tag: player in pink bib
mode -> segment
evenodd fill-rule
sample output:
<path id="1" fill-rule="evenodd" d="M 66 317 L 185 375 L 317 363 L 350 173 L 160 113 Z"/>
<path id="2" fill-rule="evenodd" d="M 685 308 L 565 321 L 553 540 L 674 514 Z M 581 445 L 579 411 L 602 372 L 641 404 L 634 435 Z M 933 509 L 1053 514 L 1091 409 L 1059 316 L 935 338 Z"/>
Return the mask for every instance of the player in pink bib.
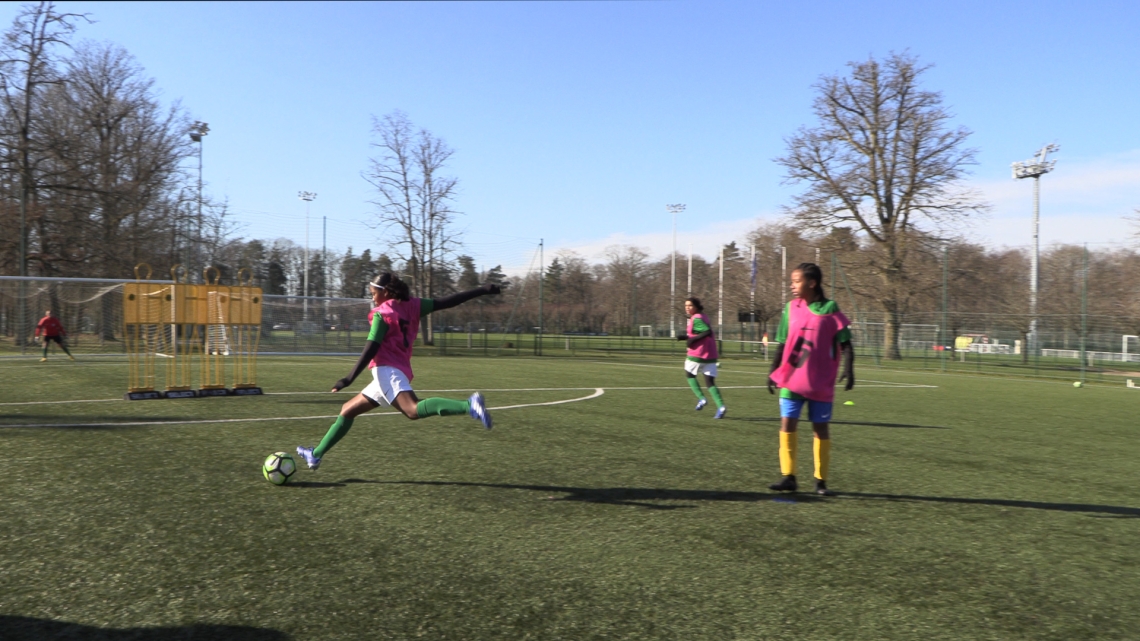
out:
<path id="1" fill-rule="evenodd" d="M 833 495 L 827 487 L 831 443 L 829 431 L 836 379 L 842 354 L 844 370 L 838 381 L 846 380 L 845 390 L 851 390 L 855 381 L 853 366 L 854 357 L 848 319 L 840 312 L 836 303 L 826 298 L 822 286 L 822 270 L 813 263 L 803 263 L 796 267 L 791 276 L 792 301 L 785 308 L 776 338 L 780 345 L 775 350 L 768 387 L 771 393 L 780 388 L 781 423 L 779 452 L 782 480 L 770 486 L 773 491 L 797 491 L 795 474 L 797 441 L 796 431 L 803 406 L 807 403 L 814 436 L 816 494 Z"/>
<path id="2" fill-rule="evenodd" d="M 464 401 L 442 398 L 418 399 L 411 385 L 413 377 L 411 359 L 414 342 L 417 336 L 421 317 L 436 311 L 451 308 L 478 296 L 500 294 L 500 287 L 494 284 L 436 299 L 410 298 L 408 285 L 390 273 L 383 273 L 369 284 L 374 307 L 368 314 L 371 329 L 363 351 L 350 374 L 336 382 L 331 391 L 338 392 L 349 385 L 367 368 L 371 370 L 373 381 L 358 394 L 342 406 L 341 412 L 320 443 L 314 447 L 297 447 L 297 453 L 305 460 L 310 471 L 318 468 L 325 453 L 348 433 L 356 416 L 385 404 L 392 406 L 412 420 L 432 416 L 468 415 L 478 420 L 489 430 L 493 425 L 482 395 L 477 391 Z"/>
<path id="3" fill-rule="evenodd" d="M 696 378 L 697 374 L 703 374 L 710 394 L 716 403 L 718 408 L 713 418 L 720 419 L 724 417 L 727 410 L 715 381 L 717 374 L 718 348 L 709 320 L 703 313 L 703 305 L 698 298 L 693 297 L 685 300 L 685 312 L 689 317 L 686 332 L 678 336 L 677 340 L 685 340 L 687 345 L 685 368 L 688 384 L 698 399 L 696 410 L 702 410 L 707 403 Z"/>

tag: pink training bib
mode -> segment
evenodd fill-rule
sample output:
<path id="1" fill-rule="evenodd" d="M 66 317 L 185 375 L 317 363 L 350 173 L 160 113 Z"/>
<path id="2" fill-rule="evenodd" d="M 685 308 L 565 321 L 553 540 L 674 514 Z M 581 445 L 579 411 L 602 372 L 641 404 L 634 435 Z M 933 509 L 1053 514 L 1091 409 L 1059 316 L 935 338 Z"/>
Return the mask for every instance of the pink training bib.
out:
<path id="1" fill-rule="evenodd" d="M 696 343 L 693 347 L 689 347 L 687 351 L 687 356 L 695 357 L 707 361 L 717 360 L 718 356 L 718 352 L 715 337 L 711 330 L 711 324 L 708 318 L 702 313 L 698 313 L 689 318 L 687 326 L 687 335 L 691 336 L 695 334 L 694 327 L 694 321 L 699 318 L 710 328 L 710 334 Z"/>
<path id="2" fill-rule="evenodd" d="M 414 379 L 410 360 L 412 355 L 414 340 L 418 334 L 421 305 L 421 299 L 413 298 L 407 301 L 388 300 L 369 312 L 368 319 L 370 324 L 375 314 L 380 313 L 388 328 L 381 342 L 379 350 L 370 365 L 371 367 L 392 366 L 405 374 L 409 381 Z"/>
<path id="3" fill-rule="evenodd" d="M 779 387 L 787 389 L 812 401 L 833 402 L 835 384 L 839 366 L 839 351 L 835 339 L 838 332 L 849 326 L 849 320 L 840 312 L 822 315 L 813 313 L 801 298 L 788 304 L 789 329 L 783 355 L 783 363 L 772 373 L 771 378 Z"/>

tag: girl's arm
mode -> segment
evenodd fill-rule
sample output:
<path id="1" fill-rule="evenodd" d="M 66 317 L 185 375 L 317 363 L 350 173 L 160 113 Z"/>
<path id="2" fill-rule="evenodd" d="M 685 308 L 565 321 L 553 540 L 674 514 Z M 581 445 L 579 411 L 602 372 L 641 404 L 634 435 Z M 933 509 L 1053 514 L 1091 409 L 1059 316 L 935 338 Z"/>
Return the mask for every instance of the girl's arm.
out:
<path id="1" fill-rule="evenodd" d="M 851 390 L 855 383 L 855 377 L 853 369 L 854 354 L 853 347 L 850 341 L 840 343 L 840 349 L 844 358 L 843 369 L 842 373 L 839 377 L 837 383 L 846 380 L 845 391 Z"/>
<path id="2" fill-rule="evenodd" d="M 702 339 L 712 335 L 712 328 L 698 318 L 693 321 L 693 328 L 697 333 L 690 336 L 686 336 L 684 339 L 687 343 L 687 347 L 692 347 L 695 345 Z"/>
<path id="3" fill-rule="evenodd" d="M 337 392 L 351 384 L 359 374 L 366 369 L 379 350 L 380 344 L 386 334 L 388 327 L 381 314 L 377 313 L 373 317 L 372 327 L 360 357 L 348 376 L 340 379 L 335 383 L 331 391 Z"/>
<path id="4" fill-rule="evenodd" d="M 492 283 L 488 283 L 478 288 L 434 299 L 433 309 L 430 311 L 438 311 L 451 308 L 457 306 L 474 298 L 485 295 L 497 295 L 501 293 L 501 289 L 499 285 Z"/>
<path id="5" fill-rule="evenodd" d="M 773 350 L 773 357 L 770 369 L 769 376 L 767 383 L 767 387 L 770 394 L 775 394 L 776 383 L 770 377 L 773 372 L 781 366 L 783 358 L 784 343 L 780 342 Z"/>

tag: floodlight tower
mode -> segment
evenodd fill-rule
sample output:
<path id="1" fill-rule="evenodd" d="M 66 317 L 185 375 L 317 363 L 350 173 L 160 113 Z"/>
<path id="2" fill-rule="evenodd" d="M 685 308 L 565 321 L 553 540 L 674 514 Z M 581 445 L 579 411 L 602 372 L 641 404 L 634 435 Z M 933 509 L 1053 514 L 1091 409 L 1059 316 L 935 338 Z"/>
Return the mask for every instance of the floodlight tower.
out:
<path id="1" fill-rule="evenodd" d="M 1053 170 L 1056 161 L 1047 160 L 1047 154 L 1059 152 L 1059 146 L 1055 144 L 1048 144 L 1039 150 L 1036 157 L 1026 161 L 1012 163 L 1012 173 L 1014 179 L 1034 178 L 1034 208 L 1032 232 L 1033 244 L 1030 271 L 1030 328 L 1027 347 L 1032 353 L 1036 353 L 1038 342 L 1036 327 L 1037 323 L 1037 305 L 1039 274 L 1039 180 L 1040 176 Z"/>
<path id="2" fill-rule="evenodd" d="M 667 206 L 667 211 L 672 214 L 673 226 L 673 246 L 671 256 L 671 279 L 670 302 L 670 337 L 676 338 L 675 321 L 675 316 L 676 262 L 676 218 L 678 213 L 684 212 L 686 208 L 686 204 L 673 204 Z"/>
<path id="3" fill-rule="evenodd" d="M 198 172 L 197 233 L 195 257 L 195 262 L 200 264 L 203 226 L 202 206 L 203 202 L 203 167 L 202 163 L 203 139 L 209 132 L 208 122 L 196 121 L 191 126 L 188 135 L 193 142 L 198 143 Z"/>

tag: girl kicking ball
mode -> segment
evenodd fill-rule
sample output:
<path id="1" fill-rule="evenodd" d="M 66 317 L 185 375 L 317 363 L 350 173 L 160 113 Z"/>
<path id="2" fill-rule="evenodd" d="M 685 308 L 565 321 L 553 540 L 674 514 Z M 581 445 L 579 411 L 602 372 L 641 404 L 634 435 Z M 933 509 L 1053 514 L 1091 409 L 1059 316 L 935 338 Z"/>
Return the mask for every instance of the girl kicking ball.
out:
<path id="1" fill-rule="evenodd" d="M 776 349 L 768 382 L 769 393 L 775 393 L 774 387 L 780 387 L 781 426 L 779 454 L 782 480 L 769 486 L 771 490 L 793 492 L 797 490 L 795 471 L 797 442 L 796 431 L 803 406 L 807 404 L 814 434 L 815 494 L 833 495 L 826 485 L 830 456 L 830 440 L 829 431 L 836 378 L 842 353 L 844 369 L 839 381 L 846 380 L 846 391 L 854 387 L 853 356 L 848 319 L 840 312 L 836 303 L 826 298 L 823 290 L 821 269 L 815 263 L 801 263 L 791 274 L 791 292 L 793 297 L 784 310 L 776 336 L 779 345 Z"/>
<path id="2" fill-rule="evenodd" d="M 338 417 L 317 447 L 298 447 L 297 452 L 305 461 L 309 470 L 316 470 L 326 452 L 348 433 L 356 417 L 383 404 L 393 406 L 411 420 L 432 416 L 468 415 L 480 421 L 486 429 L 491 429 L 492 421 L 481 394 L 477 392 L 464 401 L 441 398 L 418 399 L 411 385 L 413 374 L 410 361 L 421 318 L 433 312 L 453 307 L 479 296 L 500 294 L 500 286 L 493 284 L 437 299 L 410 298 L 408 285 L 390 273 L 383 273 L 369 284 L 374 307 L 369 314 L 371 329 L 361 356 L 349 375 L 337 381 L 331 391 L 337 392 L 351 384 L 366 367 L 371 370 L 373 380 L 363 391 L 344 404 Z"/>
<path id="3" fill-rule="evenodd" d="M 701 410 L 706 406 L 707 401 L 696 378 L 697 374 L 703 374 L 709 392 L 718 408 L 713 418 L 720 419 L 724 417 L 727 410 L 715 382 L 717 371 L 718 349 L 708 318 L 703 314 L 703 307 L 699 299 L 694 297 L 684 300 L 685 311 L 689 318 L 686 332 L 676 338 L 686 341 L 688 349 L 684 368 L 689 385 L 698 399 L 696 410 Z"/>

